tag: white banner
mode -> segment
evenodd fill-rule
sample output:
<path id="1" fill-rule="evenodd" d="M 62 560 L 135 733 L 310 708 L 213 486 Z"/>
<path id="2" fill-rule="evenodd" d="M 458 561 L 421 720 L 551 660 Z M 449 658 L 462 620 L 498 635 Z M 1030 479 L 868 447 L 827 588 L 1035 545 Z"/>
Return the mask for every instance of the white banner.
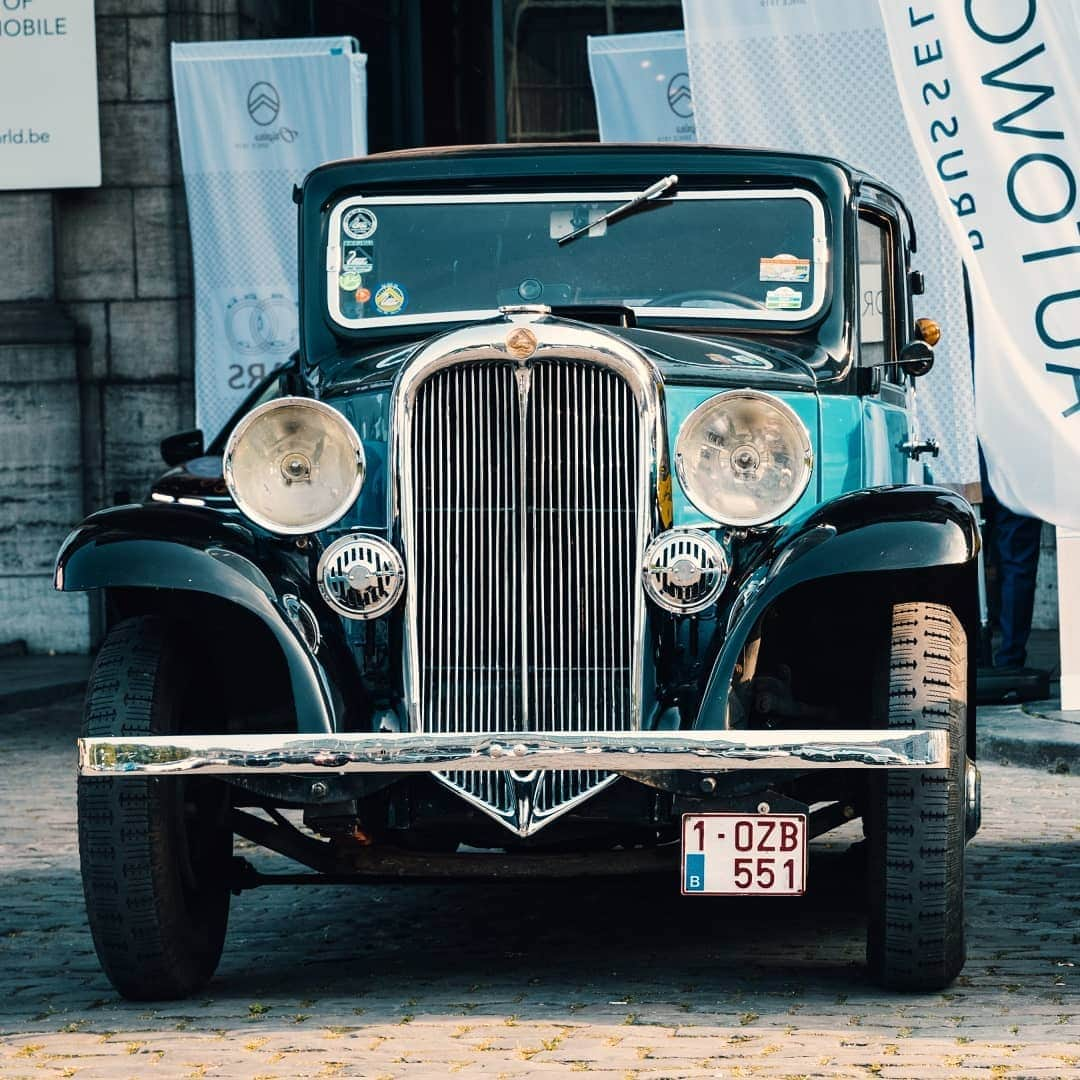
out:
<path id="1" fill-rule="evenodd" d="M 944 327 L 934 370 L 918 383 L 919 434 L 939 438 L 943 450 L 932 468 L 936 481 L 960 486 L 979 482 L 967 324 L 960 257 L 949 226 L 940 212 L 910 138 L 892 70 L 887 39 L 877 6 L 867 0 L 803 0 L 799 4 L 757 0 L 683 0 L 687 46 L 699 141 L 731 145 L 762 146 L 835 156 L 876 176 L 900 191 L 915 217 L 918 241 L 915 265 L 926 273 L 927 295 L 916 299 L 916 314 L 935 317 Z M 908 4 L 895 0 L 896 9 L 907 10 Z"/>
<path id="2" fill-rule="evenodd" d="M 293 186 L 321 162 L 366 153 L 366 59 L 352 37 L 286 40 L 173 44 L 172 58 L 179 137 L 187 196 L 194 265 L 196 340 L 196 420 L 210 439 L 221 429 L 233 411 L 263 375 L 288 358 L 298 345 L 296 207 L 292 198 Z"/>
<path id="3" fill-rule="evenodd" d="M 95 28 L 93 0 L 0 0 L 0 190 L 100 186 L 101 176 Z"/>
<path id="4" fill-rule="evenodd" d="M 604 142 L 695 142 L 696 136 L 684 33 L 680 31 L 588 37 L 588 56 L 598 118 L 600 140 Z"/>
<path id="5" fill-rule="evenodd" d="M 900 96 L 919 158 L 941 209 L 966 257 L 975 303 L 975 378 L 978 428 L 995 494 L 1013 510 L 1080 529 L 1080 145 L 1080 84 L 1076 68 L 1080 47 L 1080 4 L 1075 0 L 970 0 L 966 3 L 925 0 L 902 4 L 881 0 Z"/>

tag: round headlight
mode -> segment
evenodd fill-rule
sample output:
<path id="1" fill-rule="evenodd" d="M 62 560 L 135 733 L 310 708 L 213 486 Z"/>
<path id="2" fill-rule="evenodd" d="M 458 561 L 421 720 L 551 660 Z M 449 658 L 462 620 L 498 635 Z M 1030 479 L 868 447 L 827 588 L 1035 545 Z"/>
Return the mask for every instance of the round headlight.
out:
<path id="1" fill-rule="evenodd" d="M 692 412 L 681 427 L 676 446 L 677 469 L 684 489 L 695 506 L 712 519 L 731 526 L 748 527 L 773 521 L 794 506 L 805 490 L 811 477 L 813 458 L 808 431 L 793 410 L 776 397 L 749 389 L 721 393 L 705 402 Z"/>
<path id="2" fill-rule="evenodd" d="M 312 533 L 335 523 L 352 506 L 364 482 L 365 454 L 357 433 L 341 413 L 319 400 L 288 396 L 265 403 L 246 415 L 231 433 L 225 449 L 223 464 L 226 484 L 239 509 L 254 522 L 275 533 L 289 535 Z"/>

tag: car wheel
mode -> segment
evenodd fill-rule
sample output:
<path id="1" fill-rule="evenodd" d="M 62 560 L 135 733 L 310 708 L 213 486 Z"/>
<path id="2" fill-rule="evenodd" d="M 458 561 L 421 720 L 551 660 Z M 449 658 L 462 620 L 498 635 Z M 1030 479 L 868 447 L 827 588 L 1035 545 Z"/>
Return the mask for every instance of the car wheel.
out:
<path id="1" fill-rule="evenodd" d="M 137 1000 L 165 1000 L 186 997 L 201 988 L 212 977 L 222 952 L 230 899 L 227 885 L 233 838 L 227 826 L 228 787 L 209 778 L 122 778 L 80 777 L 78 784 L 79 847 L 88 918 L 97 954 L 108 978 L 123 996 Z M 140 616 L 120 623 L 108 633 L 89 680 L 83 728 L 84 736 L 147 736 L 181 732 L 193 687 L 193 667 L 181 635 L 165 619 Z"/>
<path id="2" fill-rule="evenodd" d="M 951 608 L 934 603 L 903 603 L 893 607 L 888 668 L 878 677 L 878 705 L 890 728 L 947 730 L 951 749 L 947 771 L 892 770 L 872 783 L 868 828 L 870 896 L 867 955 L 871 976 L 884 987 L 905 990 L 937 990 L 950 984 L 964 965 L 964 882 L 967 673 L 967 640 L 963 628 Z"/>

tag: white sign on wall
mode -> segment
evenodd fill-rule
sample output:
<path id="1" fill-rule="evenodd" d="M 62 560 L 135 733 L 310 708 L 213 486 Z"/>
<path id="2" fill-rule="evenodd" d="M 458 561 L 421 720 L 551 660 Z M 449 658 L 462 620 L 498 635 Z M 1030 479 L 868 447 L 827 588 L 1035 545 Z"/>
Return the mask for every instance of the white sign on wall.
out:
<path id="1" fill-rule="evenodd" d="M 96 54 L 93 0 L 0 0 L 0 190 L 99 187 L 101 180 Z"/>

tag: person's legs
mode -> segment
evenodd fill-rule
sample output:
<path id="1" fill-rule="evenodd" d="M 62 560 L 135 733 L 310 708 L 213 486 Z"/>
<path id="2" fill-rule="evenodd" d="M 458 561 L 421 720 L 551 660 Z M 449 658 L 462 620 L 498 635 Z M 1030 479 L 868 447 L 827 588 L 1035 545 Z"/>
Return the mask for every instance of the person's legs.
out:
<path id="1" fill-rule="evenodd" d="M 1032 622 L 1042 523 L 1039 519 L 1022 516 L 1000 504 L 995 508 L 994 537 L 998 560 L 1000 591 L 999 622 L 1002 636 L 1000 646 L 994 658 L 995 667 L 1024 667 L 1026 648 Z"/>

